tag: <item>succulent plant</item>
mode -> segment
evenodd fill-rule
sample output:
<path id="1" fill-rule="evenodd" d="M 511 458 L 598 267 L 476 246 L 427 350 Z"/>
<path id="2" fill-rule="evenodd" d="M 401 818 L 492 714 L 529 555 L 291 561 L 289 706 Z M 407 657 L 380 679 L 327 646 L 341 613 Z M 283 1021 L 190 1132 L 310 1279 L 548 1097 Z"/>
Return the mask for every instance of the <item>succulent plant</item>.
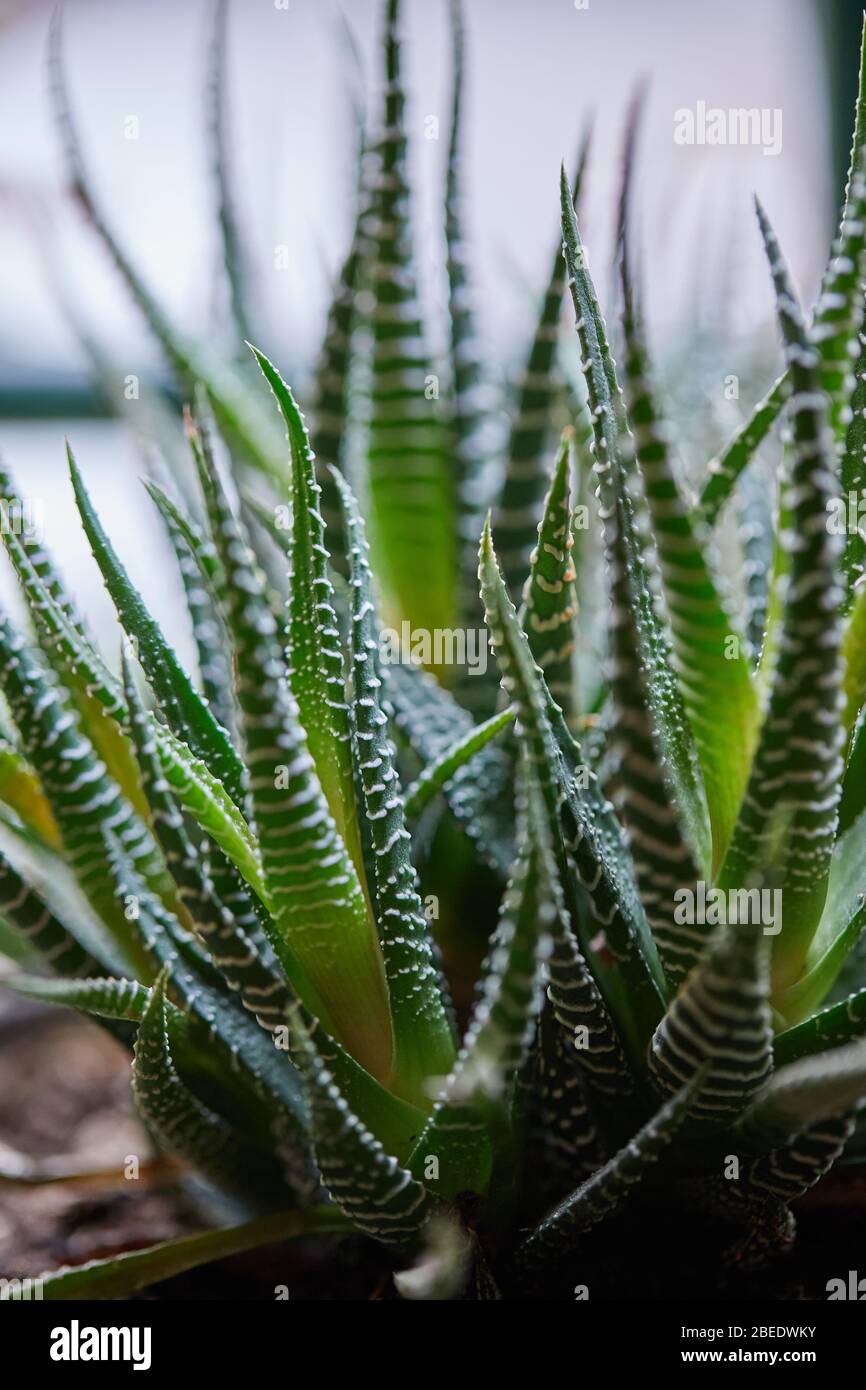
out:
<path id="1" fill-rule="evenodd" d="M 663 1201 L 730 1225 L 740 1263 L 769 1261 L 795 1239 L 790 1204 L 824 1176 L 849 1142 L 866 1089 L 866 976 L 857 945 L 866 917 L 866 639 L 863 534 L 836 535 L 834 507 L 866 486 L 863 422 L 866 177 L 862 87 L 841 227 L 811 320 L 802 312 L 766 213 L 757 210 L 777 297 L 786 370 L 710 468 L 696 501 L 681 483 L 651 377 L 629 230 L 629 180 L 636 124 L 631 120 L 620 219 L 622 387 L 578 232 L 573 183 L 562 172 L 562 235 L 497 473 L 471 311 L 459 199 L 463 42 L 458 5 L 445 221 L 452 329 L 445 391 L 432 393 L 411 253 L 397 0 L 387 0 L 382 134 L 363 135 L 358 224 L 335 294 L 317 375 L 312 434 L 276 366 L 252 348 L 275 408 L 235 349 L 221 361 L 177 332 L 113 237 L 90 189 L 59 75 L 56 84 L 76 192 L 164 349 L 184 395 L 190 470 L 177 463 L 173 490 L 147 482 L 178 562 L 199 662 L 193 679 L 146 608 L 102 526 L 70 451 L 70 473 L 82 524 L 125 633 L 119 676 L 103 658 L 39 537 L 18 525 L 22 498 L 4 471 L 4 541 L 27 607 L 29 636 L 0 621 L 0 685 L 3 689 L 1 947 L 19 964 L 12 989 L 94 1015 L 131 1051 L 134 1100 L 151 1137 L 240 1204 L 239 1224 L 45 1277 L 45 1297 L 116 1297 L 207 1259 L 298 1234 L 375 1243 L 403 1298 L 516 1298 L 569 1286 L 589 1230 L 630 1204 Z M 748 504 L 742 604 L 723 579 L 713 534 L 725 503 L 754 483 L 755 454 L 778 417 L 787 422 L 777 512 Z M 607 677 L 588 705 L 576 677 L 588 639 L 575 595 L 590 563 L 571 508 L 575 485 L 586 495 L 588 460 L 596 483 L 589 527 L 605 560 Z M 483 621 L 500 683 L 432 655 L 429 669 L 382 659 L 382 627 L 453 636 Z M 477 938 L 477 915 L 495 918 L 471 1006 L 451 999 L 455 953 Z M 564 388 L 555 343 L 565 286 L 573 300 L 584 393 Z M 219 166 L 235 323 L 247 324 L 232 201 Z M 427 887 L 449 900 L 449 932 L 438 931 Z M 274 437 L 278 407 L 288 446 Z M 556 449 L 557 420 L 572 417 Z"/>

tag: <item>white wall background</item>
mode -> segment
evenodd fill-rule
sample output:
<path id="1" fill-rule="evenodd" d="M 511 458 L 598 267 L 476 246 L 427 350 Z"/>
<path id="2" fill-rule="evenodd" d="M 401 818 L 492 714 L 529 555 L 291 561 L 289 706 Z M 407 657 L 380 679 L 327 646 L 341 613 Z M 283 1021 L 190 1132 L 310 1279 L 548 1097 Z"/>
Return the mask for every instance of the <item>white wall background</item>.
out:
<path id="1" fill-rule="evenodd" d="M 804 293 L 813 294 L 824 258 L 834 191 L 827 184 L 829 144 L 822 43 L 810 0 L 466 0 L 470 88 L 465 156 L 482 324 L 500 362 L 521 350 L 527 329 L 527 299 L 546 277 L 557 224 L 557 175 L 560 158 L 572 159 L 579 131 L 594 111 L 596 129 L 583 229 L 604 290 L 623 116 L 636 79 L 652 77 L 639 182 L 648 307 L 657 341 L 673 345 L 700 314 L 730 330 L 772 343 L 772 299 L 750 204 L 754 189 L 768 207 Z M 203 0 L 65 0 L 68 79 L 88 159 L 100 197 L 135 260 L 183 326 L 207 331 L 213 325 L 217 251 L 201 112 L 209 7 Z M 269 0 L 233 0 L 230 23 L 233 150 L 248 245 L 262 268 L 258 282 L 267 345 L 296 378 L 308 364 L 322 328 L 329 272 L 335 270 L 348 233 L 353 173 L 348 87 L 353 77 L 332 0 L 291 0 L 286 11 Z M 156 359 L 105 257 L 64 193 L 59 151 L 49 112 L 44 52 L 50 5 L 8 2 L 0 9 L 0 374 L 72 366 L 83 360 L 60 310 L 47 267 L 62 283 L 123 373 Z M 403 0 L 424 284 L 435 308 L 441 255 L 439 197 L 447 126 L 448 38 L 446 0 Z M 114 427 L 69 423 L 82 467 L 126 560 L 168 626 L 173 629 L 176 591 L 144 494 L 130 492 L 131 450 Z M 0 424 L 0 449 L 47 501 L 47 538 L 73 577 L 84 602 L 98 605 L 100 583 L 74 525 L 64 482 L 61 426 Z M 675 110 L 702 101 L 721 107 L 781 107 L 784 147 L 776 159 L 753 147 L 682 147 L 672 141 Z M 378 77 L 378 6 L 373 0 L 344 0 L 343 11 L 358 36 L 370 88 Z M 438 113 L 442 140 L 423 139 L 425 116 Z M 273 270 L 274 246 L 290 246 L 288 271 Z M 53 227 L 48 243 L 34 236 L 34 210 Z M 137 116 L 141 136 L 124 138 L 124 120 Z M 98 607 L 102 632 L 110 633 L 107 604 Z M 719 325 L 720 376 L 728 343 Z"/>

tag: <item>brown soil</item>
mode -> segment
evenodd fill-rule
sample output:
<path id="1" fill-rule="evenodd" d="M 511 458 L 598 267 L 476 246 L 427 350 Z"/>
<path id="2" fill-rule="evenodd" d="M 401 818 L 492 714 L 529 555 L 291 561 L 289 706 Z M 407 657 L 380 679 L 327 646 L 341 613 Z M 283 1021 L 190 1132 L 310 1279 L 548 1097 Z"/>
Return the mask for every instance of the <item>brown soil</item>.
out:
<path id="1" fill-rule="evenodd" d="M 75 1263 L 151 1243 L 200 1228 L 178 1191 L 176 1181 L 158 1188 L 145 1177 L 134 1180 L 124 1177 L 124 1165 L 131 1154 L 146 1162 L 151 1150 L 134 1112 L 129 1089 L 129 1055 L 100 1028 L 69 1013 L 26 1006 L 0 996 L 0 1169 L 15 1161 L 16 1154 L 38 1163 L 60 1158 L 70 1169 L 105 1169 L 105 1176 L 84 1184 L 56 1183 L 30 1186 L 0 1181 L 0 1277 L 34 1275 L 63 1263 Z"/>

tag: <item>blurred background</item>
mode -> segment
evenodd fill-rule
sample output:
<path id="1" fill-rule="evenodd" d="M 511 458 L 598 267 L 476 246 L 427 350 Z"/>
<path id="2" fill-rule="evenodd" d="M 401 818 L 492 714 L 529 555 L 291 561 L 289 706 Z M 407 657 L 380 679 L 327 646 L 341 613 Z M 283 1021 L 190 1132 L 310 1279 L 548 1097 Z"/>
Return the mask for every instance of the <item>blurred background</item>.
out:
<path id="1" fill-rule="evenodd" d="M 668 391 L 690 423 L 688 446 L 698 469 L 772 377 L 776 362 L 771 290 L 751 209 L 757 191 L 770 212 L 805 300 L 812 300 L 823 267 L 844 182 L 859 46 L 860 7 L 845 0 L 656 0 L 467 0 L 468 90 L 464 175 L 480 323 L 494 376 L 502 376 L 524 351 L 557 236 L 557 176 L 560 159 L 572 162 L 581 130 L 595 120 L 582 227 L 601 296 L 607 297 L 621 134 L 628 101 L 640 77 L 651 79 L 640 149 L 638 204 L 649 322 Z M 105 413 L 80 336 L 82 328 L 119 375 L 161 373 L 158 353 L 101 247 L 69 195 L 49 98 L 45 48 L 53 3 L 7 0 L 0 7 L 0 449 L 24 489 L 41 500 L 45 534 L 101 638 L 116 646 L 116 627 L 73 513 L 65 471 L 62 434 L 68 433 L 103 519 L 130 571 L 171 637 L 186 653 L 188 635 L 175 619 L 175 576 L 149 503 L 132 479 L 142 466 L 127 429 Z M 347 245 L 353 213 L 355 107 L 362 102 L 377 116 L 379 6 L 370 0 L 231 0 L 228 9 L 228 125 L 235 192 L 252 280 L 257 337 L 303 397 L 324 324 L 330 284 Z M 217 342 L 227 323 L 204 98 L 213 9 L 208 0 L 66 0 L 63 10 L 65 70 L 84 152 L 97 193 L 120 240 L 179 327 Z M 404 0 L 405 59 L 421 278 L 435 347 L 444 293 L 441 198 L 448 123 L 450 48 L 446 0 Z M 699 103 L 724 108 L 765 108 L 781 111 L 782 149 L 773 156 L 754 145 L 677 145 L 674 112 Z M 725 400 L 724 378 L 748 367 L 755 372 L 739 403 Z M 703 362 L 698 409 L 683 391 L 683 363 Z"/>

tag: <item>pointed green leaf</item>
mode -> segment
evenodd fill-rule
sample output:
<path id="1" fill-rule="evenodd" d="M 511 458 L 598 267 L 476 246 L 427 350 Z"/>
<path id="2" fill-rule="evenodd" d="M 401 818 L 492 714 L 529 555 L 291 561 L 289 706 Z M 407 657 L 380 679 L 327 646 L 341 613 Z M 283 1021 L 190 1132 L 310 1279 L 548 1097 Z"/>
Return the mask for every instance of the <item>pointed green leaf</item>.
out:
<path id="1" fill-rule="evenodd" d="M 707 539 L 681 494 L 669 452 L 667 427 L 658 414 L 650 381 L 648 355 L 631 288 L 624 237 L 621 255 L 626 346 L 624 371 L 626 400 L 658 554 L 680 685 L 701 766 L 712 832 L 714 869 L 723 858 L 745 788 L 757 734 L 758 702 L 743 642 L 722 599 L 719 584 L 704 552 Z"/>
<path id="2" fill-rule="evenodd" d="M 262 1026 L 271 1031 L 286 1024 L 289 1009 L 295 998 L 274 958 L 263 959 L 254 940 L 244 934 L 238 922 L 220 898 L 199 851 L 190 838 L 168 785 L 164 780 L 150 721 L 137 693 L 128 657 L 123 653 L 122 666 L 129 727 L 135 746 L 154 833 L 163 851 L 167 865 L 178 886 L 180 898 L 214 962 L 230 986 Z"/>
<path id="3" fill-rule="evenodd" d="M 199 1037 L 209 1041 L 205 1054 L 197 1053 L 197 1067 L 216 1073 L 221 1091 L 238 1075 L 233 1087 L 248 1108 L 251 1095 L 264 1102 L 268 1123 L 281 1126 L 286 1138 L 303 1154 L 306 1123 L 297 1075 L 286 1054 L 275 1047 L 271 1038 L 232 995 L 195 938 L 150 893 L 116 840 L 110 842 L 112 880 L 119 900 L 135 906 L 137 931 L 157 969 L 168 970 L 172 994 L 195 1023 Z M 309 1160 L 302 1171 L 294 1165 L 300 1191 L 309 1188 Z"/>
<path id="4" fill-rule="evenodd" d="M 866 858 L 866 815 L 862 815 L 835 843 L 825 902 L 820 922 L 807 951 L 801 973 L 786 989 L 777 991 L 774 1003 L 782 1015 L 792 1024 L 803 1020 L 826 998 L 850 952 L 854 949 L 866 925 L 866 895 L 864 891 L 864 862 Z"/>
<path id="5" fill-rule="evenodd" d="M 359 874 L 364 870 L 355 802 L 345 671 L 332 587 L 328 569 L 330 559 L 319 505 L 321 493 L 304 421 L 290 390 L 275 367 L 255 348 L 251 349 L 273 393 L 285 420 L 290 454 L 292 527 L 290 538 L 290 572 L 288 674 L 317 774 L 331 813 Z"/>
<path id="6" fill-rule="evenodd" d="M 846 730 L 852 731 L 866 700 L 866 586 L 862 586 L 856 594 L 844 630 L 842 642 L 842 651 L 844 663 L 844 682 L 845 704 L 843 722 Z"/>
<path id="7" fill-rule="evenodd" d="M 864 316 L 863 278 L 866 271 L 866 24 L 865 20 L 862 28 L 858 91 L 849 168 L 839 229 L 815 309 L 812 338 L 820 353 L 819 376 L 822 389 L 827 393 L 829 425 L 834 438 L 841 443 L 851 419 L 850 400 L 855 387 L 854 368 Z M 841 484 L 857 484 L 843 476 Z"/>
<path id="8" fill-rule="evenodd" d="M 743 628 L 752 662 L 757 665 L 761 660 L 770 618 L 771 585 L 774 567 L 775 536 L 772 500 L 764 477 L 758 475 L 754 468 L 748 468 L 741 476 L 737 490 L 737 514 L 739 541 L 741 546 L 744 595 Z"/>
<path id="9" fill-rule="evenodd" d="M 577 602 L 574 566 L 571 555 L 573 545 L 570 500 L 571 473 L 573 457 L 573 431 L 570 427 L 563 433 L 550 486 L 545 501 L 536 544 L 530 557 L 530 571 L 524 586 L 520 621 L 526 632 L 534 659 L 544 674 L 548 688 L 569 721 L 579 712 L 574 660 Z"/>
<path id="10" fill-rule="evenodd" d="M 137 1108 L 145 1123 L 167 1147 L 219 1182 L 235 1187 L 244 1186 L 249 1182 L 278 1182 L 276 1164 L 265 1155 L 257 1153 L 227 1121 L 197 1098 L 181 1078 L 174 1061 L 170 1042 L 166 994 L 167 968 L 155 981 L 138 1030 L 132 1067 L 132 1088 Z"/>
<path id="11" fill-rule="evenodd" d="M 196 649 L 203 696 L 217 723 L 231 733 L 234 721 L 234 713 L 229 645 L 207 574 L 203 574 L 191 537 L 205 541 L 189 522 L 182 528 L 179 510 L 154 482 L 145 482 L 148 492 L 157 507 L 177 562 L 189 614 L 193 639 Z"/>
<path id="12" fill-rule="evenodd" d="M 20 995 L 47 1003 L 73 1008 L 103 1018 L 141 1021 L 150 997 L 150 989 L 135 980 L 110 978 L 92 978 L 70 979 L 21 974 L 4 979 L 4 986 L 10 988 Z"/>
<path id="13" fill-rule="evenodd" d="M 459 738 L 427 766 L 407 790 L 404 799 L 404 812 L 407 820 L 417 817 L 439 791 L 449 783 L 460 770 L 504 728 L 514 722 L 515 710 L 508 708 L 471 729 L 469 733 Z"/>
<path id="14" fill-rule="evenodd" d="M 464 227 L 463 168 L 466 57 L 466 34 L 461 0 L 449 0 L 452 63 L 450 120 L 444 196 L 444 222 L 448 287 L 450 370 L 453 399 L 452 432 L 459 555 L 459 624 L 466 629 L 478 626 L 480 616 L 476 577 L 476 548 L 482 519 L 486 469 L 491 455 L 490 409 L 473 299 L 472 278 Z M 463 668 L 458 675 L 458 696 L 470 710 L 478 707 L 475 700 L 489 697 L 490 683 L 472 676 Z"/>
<path id="15" fill-rule="evenodd" d="M 279 647 L 276 624 L 240 523 L 235 519 L 216 472 L 207 472 L 208 459 L 198 458 L 212 532 L 226 575 L 224 619 L 233 639 L 237 669 L 237 689 L 251 797 L 266 884 L 265 902 L 278 929 L 271 943 L 289 979 L 314 1016 L 380 1081 L 388 1077 L 392 1060 L 391 1024 L 384 970 L 375 925 L 353 863 L 333 821 L 315 771 Z"/>
<path id="16" fill-rule="evenodd" d="M 5 525 L 0 528 L 5 543 L 9 537 L 19 541 L 22 550 L 45 590 L 62 611 L 70 626 L 85 640 L 89 640 L 86 627 L 63 583 L 52 558 L 35 532 L 31 528 Z M 22 500 L 7 469 L 0 462 L 0 508 L 7 509 L 11 506 L 13 510 L 22 506 Z"/>
<path id="17" fill-rule="evenodd" d="M 774 1055 L 777 1066 L 797 1060 L 801 1057 L 818 1053 L 866 1035 L 866 987 L 850 995 L 840 1002 L 822 1010 L 795 1026 L 785 1030 L 775 1038 Z"/>
<path id="18" fill-rule="evenodd" d="M 790 392 L 790 380 L 787 369 L 757 405 L 724 451 L 708 465 L 706 479 L 699 498 L 699 511 L 708 527 L 713 527 L 725 502 L 733 492 L 737 480 L 748 466 L 761 444 L 780 415 Z"/>
<path id="19" fill-rule="evenodd" d="M 44 650 L 74 696 L 78 696 L 91 717 L 85 722 L 90 738 L 100 737 L 99 751 L 116 781 L 131 800 L 140 797 L 136 766 L 129 742 L 121 731 L 126 717 L 122 695 L 117 681 L 88 642 L 69 622 L 64 608 L 44 588 L 11 536 L 7 540 L 32 617 L 37 627 Z M 256 892 L 263 892 L 257 850 L 243 816 L 220 783 L 201 760 L 194 758 L 187 746 L 154 719 L 151 724 L 164 774 L 185 809 L 224 851 Z M 94 704 L 102 707 L 111 720 L 97 720 L 93 712 Z M 113 735 L 108 728 L 109 722 L 115 726 Z"/>
<path id="20" fill-rule="evenodd" d="M 512 760 L 503 748 L 491 746 L 478 753 L 467 766 L 460 768 L 443 788 L 449 810 L 472 843 L 480 859 L 506 879 L 513 861 Z M 423 765 L 433 766 L 462 742 L 472 737 L 475 728 L 470 714 L 426 672 L 414 666 L 390 664 L 384 669 L 386 697 L 393 709 L 394 721 Z"/>
<path id="21" fill-rule="evenodd" d="M 127 851 L 149 881 L 164 889 L 166 876 L 151 837 L 108 776 L 58 688 L 50 684 L 20 637 L 4 617 L 0 617 L 0 682 L 19 729 L 23 747 L 50 798 L 70 864 L 92 906 L 107 923 L 135 974 L 147 980 L 150 973 L 135 933 L 125 915 L 106 870 L 106 836 L 109 832 L 121 838 Z"/>
<path id="22" fill-rule="evenodd" d="M 544 497 L 549 483 L 547 452 L 552 433 L 555 401 L 562 388 L 556 365 L 560 319 L 567 272 L 559 236 L 557 242 L 539 318 L 525 365 L 517 384 L 517 397 L 506 455 L 505 475 L 493 522 L 503 570 L 509 592 L 516 600 L 526 579 Z M 579 196 L 588 157 L 590 136 L 588 131 L 581 143 L 573 186 L 566 190 L 572 209 Z"/>
<path id="23" fill-rule="evenodd" d="M 347 482 L 335 473 L 345 513 L 352 596 L 351 627 L 352 708 L 358 764 L 375 860 L 375 892 L 377 921 L 388 986 L 394 1035 L 394 1055 L 390 1088 L 416 1104 L 430 1103 L 424 1088 L 427 1077 L 447 1075 L 454 1060 L 454 1042 L 433 959 L 432 945 L 411 857 L 411 839 L 406 828 L 401 789 L 392 751 L 388 721 L 380 705 L 379 626 L 373 594 L 365 529 Z"/>
<path id="24" fill-rule="evenodd" d="M 345 1233 L 348 1223 L 334 1206 L 318 1206 L 260 1217 L 253 1221 L 189 1236 L 180 1237 L 138 1250 L 72 1267 L 66 1267 L 39 1275 L 38 1285 L 45 1300 L 60 1301 L 115 1299 L 126 1297 L 195 1268 L 257 1248 L 290 1239 L 328 1233 Z M 0 1299 L 16 1300 L 23 1296 L 17 1288 L 0 1291 Z"/>
<path id="25" fill-rule="evenodd" d="M 74 608 L 58 573 L 42 564 L 45 578 L 41 578 L 23 541 L 11 529 L 3 532 L 3 540 L 45 656 L 74 701 L 82 727 L 112 777 L 139 814 L 145 811 L 136 783 L 135 770 L 128 743 L 118 725 L 107 683 L 96 672 L 101 663 L 95 656 L 91 659 L 92 643 L 75 617 Z"/>
<path id="26" fill-rule="evenodd" d="M 532 1199 L 534 1211 L 543 1211 L 572 1189 L 576 1179 L 587 1177 L 600 1166 L 599 1133 L 575 1051 L 548 1002 L 539 1021 L 536 1062 L 532 1083 L 523 1169 L 525 1186 Z"/>
<path id="27" fill-rule="evenodd" d="M 402 620 L 427 633 L 452 628 L 456 614 L 455 574 L 456 570 L 455 505 L 443 410 L 431 378 L 412 258 L 407 157 L 397 0 L 388 0 L 385 16 L 385 83 L 380 135 L 373 148 L 368 199 L 362 223 L 366 274 L 372 294 L 372 374 L 367 466 L 371 536 L 376 571 L 382 587 L 385 622 L 397 628 Z"/>
<path id="28" fill-rule="evenodd" d="M 565 1030 L 569 1045 L 573 1047 L 589 1088 L 604 1097 L 616 1096 L 618 1104 L 631 1099 L 633 1083 L 622 1047 L 602 998 L 580 949 L 569 919 L 556 861 L 555 840 L 550 821 L 550 809 L 529 753 L 523 752 L 521 765 L 531 837 L 538 847 L 542 891 L 554 905 L 555 911 L 551 928 L 553 946 L 548 963 L 549 984 L 547 993 L 556 1018 Z"/>
<path id="29" fill-rule="evenodd" d="M 213 176 L 217 197 L 217 215 L 222 247 L 222 261 L 228 282 L 231 316 L 238 349 L 251 335 L 248 270 L 232 184 L 227 113 L 227 48 L 228 0 L 217 0 L 214 10 L 208 65 L 206 94 L 208 119 L 207 123 Z"/>
<path id="30" fill-rule="evenodd" d="M 81 519 L 93 553 L 124 628 L 135 641 L 137 652 L 168 723 L 223 784 L 237 805 L 242 805 L 244 770 L 228 736 L 196 691 L 156 621 L 152 618 L 118 558 L 95 512 L 71 451 L 67 446 L 71 478 Z"/>
<path id="31" fill-rule="evenodd" d="M 586 267 L 567 181 L 563 172 L 561 190 L 564 246 L 593 424 L 594 466 L 598 482 L 612 610 L 610 641 L 610 682 L 616 715 L 612 736 L 620 773 L 617 789 L 620 808 L 629 833 L 638 885 L 665 969 L 672 983 L 680 982 L 700 952 L 703 933 L 679 929 L 673 920 L 674 890 L 702 878 L 701 868 L 709 863 L 708 822 L 701 776 L 666 641 L 654 606 L 649 565 L 656 563 L 640 540 L 627 474 L 632 447 L 596 296 Z"/>
<path id="32" fill-rule="evenodd" d="M 836 824 L 841 774 L 840 728 L 826 694 L 841 686 L 838 566 L 838 543 L 827 527 L 827 504 L 835 489 L 832 444 L 827 431 L 826 400 L 820 388 L 818 353 L 807 333 L 774 235 L 759 205 L 758 214 L 774 280 L 792 387 L 788 407 L 792 436 L 790 478 L 785 481 L 793 528 L 789 578 L 768 705 L 744 801 L 719 878 L 722 888 L 742 886 L 752 872 L 774 866 L 776 884 L 784 893 L 784 927 L 774 949 L 775 988 L 783 988 L 799 975 L 826 896 Z"/>

